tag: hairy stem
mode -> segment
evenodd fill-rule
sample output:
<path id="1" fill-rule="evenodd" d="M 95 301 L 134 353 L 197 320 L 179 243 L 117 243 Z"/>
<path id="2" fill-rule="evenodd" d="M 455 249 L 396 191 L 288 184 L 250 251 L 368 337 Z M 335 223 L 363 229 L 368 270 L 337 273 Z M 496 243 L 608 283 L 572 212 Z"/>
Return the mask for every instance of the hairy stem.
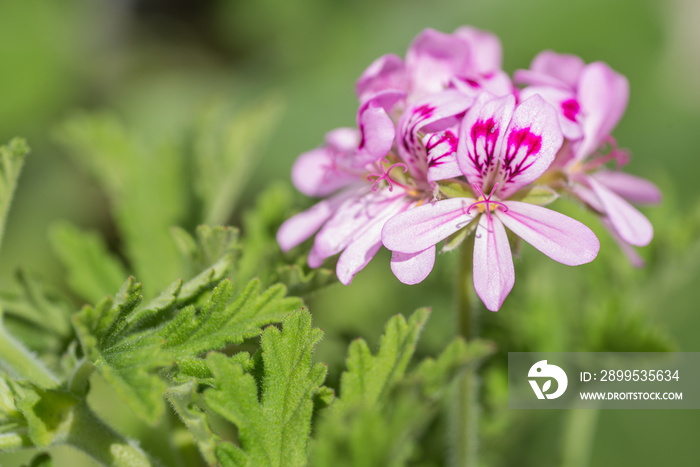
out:
<path id="1" fill-rule="evenodd" d="M 477 466 L 478 424 L 479 411 L 478 402 L 478 376 L 476 367 L 470 366 L 461 376 L 457 383 L 457 388 L 452 415 L 453 436 L 452 445 L 452 466 L 457 467 L 473 467 Z M 457 288 L 458 297 L 457 328 L 460 336 L 469 341 L 477 337 L 475 314 L 472 297 L 473 237 L 471 237 L 462 245 L 462 257 Z"/>
<path id="2" fill-rule="evenodd" d="M 86 357 L 79 361 L 71 376 L 68 383 L 68 390 L 73 393 L 80 396 L 84 396 L 87 394 L 88 386 L 88 381 L 95 368 L 92 362 Z"/>
<path id="3" fill-rule="evenodd" d="M 84 401 L 75 405 L 71 425 L 64 442 L 82 451 L 103 466 L 116 467 L 149 467 L 154 465 L 147 455 L 136 445 L 115 431 L 94 414 Z"/>
<path id="4" fill-rule="evenodd" d="M 0 367 L 7 371 L 12 375 L 21 379 L 25 379 L 33 383 L 37 386 L 46 389 L 57 387 L 59 383 L 58 379 L 27 349 L 17 340 L 6 331 L 4 327 L 0 323 Z"/>
<path id="5" fill-rule="evenodd" d="M 591 453 L 595 436 L 599 411 L 598 409 L 572 409 L 567 411 L 563 442 L 563 467 L 585 467 L 589 466 Z"/>

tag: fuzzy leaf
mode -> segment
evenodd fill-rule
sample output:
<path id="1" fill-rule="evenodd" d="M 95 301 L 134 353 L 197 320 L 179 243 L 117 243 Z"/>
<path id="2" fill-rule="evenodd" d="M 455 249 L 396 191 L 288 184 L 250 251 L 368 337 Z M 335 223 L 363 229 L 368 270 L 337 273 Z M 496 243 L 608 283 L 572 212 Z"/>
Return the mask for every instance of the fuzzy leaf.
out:
<path id="1" fill-rule="evenodd" d="M 5 224 L 16 186 L 25 158 L 29 151 L 27 144 L 23 139 L 15 138 L 8 144 L 0 147 L 0 245 L 1 245 L 5 228 Z"/>
<path id="2" fill-rule="evenodd" d="M 54 225 L 50 231 L 50 239 L 55 253 L 59 258 L 67 270 L 67 280 L 72 290 L 89 302 L 95 302 L 118 289 L 128 275 L 120 261 L 109 252 L 101 236 L 94 232 L 83 231 L 66 222 Z"/>
<path id="3" fill-rule="evenodd" d="M 388 323 L 376 357 L 372 356 L 363 340 L 354 341 L 349 350 L 348 369 L 341 377 L 341 391 L 338 400 L 322 414 L 312 452 L 311 464 L 315 466 L 405 466 L 425 431 L 436 415 L 441 404 L 441 398 L 450 393 L 446 390 L 454 379 L 467 365 L 472 364 L 493 351 L 492 345 L 482 341 L 474 341 L 469 344 L 456 338 L 437 359 L 427 358 L 413 371 L 406 375 L 405 368 L 413 352 L 412 346 L 427 317 L 427 310 L 418 310 L 407 322 L 401 317 L 395 317 Z"/>
<path id="4" fill-rule="evenodd" d="M 62 353 L 68 342 L 74 336 L 70 323 L 70 316 L 73 311 L 73 305 L 59 292 L 47 286 L 36 278 L 26 274 L 21 270 L 16 273 L 16 286 L 14 290 L 0 293 L 0 306 L 4 313 L 4 321 L 7 329 L 24 343 L 32 350 L 41 354 L 48 354 L 54 358 Z"/>
<path id="5" fill-rule="evenodd" d="M 495 352 L 495 346 L 492 342 L 476 339 L 472 340 L 467 344 L 462 338 L 455 338 L 443 351 L 437 359 L 425 358 L 416 369 L 406 378 L 409 382 L 420 386 L 424 396 L 433 399 L 440 396 L 454 377 L 468 365 L 476 363 Z"/>
<path id="6" fill-rule="evenodd" d="M 171 233 L 181 254 L 185 259 L 191 275 L 203 270 L 223 257 L 233 259 L 238 253 L 240 249 L 239 241 L 239 229 L 225 226 L 211 227 L 207 225 L 199 225 L 196 230 L 194 239 L 187 231 L 178 227 L 171 228 Z"/>
<path id="7" fill-rule="evenodd" d="M 311 365 L 311 357 L 315 346 L 322 337 L 322 331 L 311 328 L 311 315 L 305 311 L 300 311 L 285 317 L 281 330 L 270 326 L 262 334 L 262 358 L 264 365 L 262 395 L 259 401 L 256 379 L 244 370 L 244 366 L 236 360 L 217 353 L 210 354 L 208 359 L 218 386 L 205 392 L 205 399 L 210 408 L 237 426 L 239 444 L 224 443 L 219 446 L 217 454 L 223 466 L 241 465 L 256 466 L 301 466 L 307 463 L 306 451 L 309 438 L 314 396 L 318 393 L 326 375 L 326 367 L 322 364 Z"/>
<path id="8" fill-rule="evenodd" d="M 162 396 L 167 384 L 155 373 L 157 369 L 172 363 L 171 356 L 161 348 L 162 339 L 156 335 L 148 332 L 129 334 L 128 329 L 129 318 L 136 310 L 142 299 L 142 285 L 129 277 L 114 299 L 108 297 L 94 307 L 86 305 L 73 319 L 75 329 L 85 354 L 93 363 L 97 370 L 124 401 L 145 421 L 153 424 L 158 420 L 163 412 Z"/>
<path id="9" fill-rule="evenodd" d="M 163 346 L 173 354 L 177 360 L 190 358 L 207 351 L 222 349 L 228 344 L 238 344 L 247 338 L 258 336 L 261 326 L 281 321 L 283 317 L 301 308 L 302 304 L 300 299 L 286 296 L 286 288 L 278 284 L 264 291 L 259 280 L 251 281 L 229 306 L 228 301 L 233 292 L 233 286 L 230 280 L 224 280 L 214 290 L 208 301 L 198 311 L 192 306 L 182 309 L 175 318 L 164 327 L 159 333 L 164 342 Z"/>
<path id="10" fill-rule="evenodd" d="M 79 398 L 67 392 L 56 390 L 43 390 L 28 384 L 13 383 L 12 386 L 17 406 L 26 420 L 29 438 L 35 447 L 47 447 L 52 444 L 58 434 L 66 431 L 71 422 L 70 412 L 80 402 Z"/>
<path id="11" fill-rule="evenodd" d="M 379 350 L 376 356 L 372 355 L 365 341 L 359 338 L 351 343 L 348 353 L 347 361 L 348 371 L 341 376 L 341 395 L 344 403 L 362 402 L 371 405 L 386 399 L 392 386 L 403 377 L 406 368 L 415 350 L 415 346 L 418 336 L 429 316 L 429 309 L 420 309 L 413 314 L 408 321 L 401 315 L 394 316 L 386 326 L 384 334 L 381 338 Z"/>
<path id="12" fill-rule="evenodd" d="M 550 204 L 560 197 L 557 192 L 547 186 L 541 185 L 536 185 L 522 193 L 516 193 L 511 199 L 517 199 L 523 202 L 536 205 L 543 206 Z"/>
<path id="13" fill-rule="evenodd" d="M 213 466 L 217 464 L 216 455 L 216 446 L 220 441 L 220 437 L 213 432 L 210 427 L 207 419 L 207 415 L 195 402 L 201 397 L 196 391 L 195 384 L 189 383 L 175 389 L 168 394 L 167 397 L 173 408 L 192 435 L 197 446 L 204 459 L 208 465 Z"/>

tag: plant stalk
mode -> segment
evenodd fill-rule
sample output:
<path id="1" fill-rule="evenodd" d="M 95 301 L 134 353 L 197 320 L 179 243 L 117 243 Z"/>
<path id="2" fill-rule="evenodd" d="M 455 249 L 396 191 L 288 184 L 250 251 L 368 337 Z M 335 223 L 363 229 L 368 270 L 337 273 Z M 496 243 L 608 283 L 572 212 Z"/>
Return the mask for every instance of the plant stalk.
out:
<path id="1" fill-rule="evenodd" d="M 453 419 L 452 466 L 457 467 L 476 467 L 478 462 L 478 424 L 479 416 L 478 395 L 479 381 L 476 366 L 469 366 L 457 382 L 456 396 L 454 403 Z M 462 246 L 462 254 L 457 289 L 458 296 L 457 327 L 460 336 L 468 342 L 477 337 L 476 320 L 472 294 L 473 239 L 471 235 Z"/>
<path id="2" fill-rule="evenodd" d="M 44 389 L 56 388 L 59 384 L 58 379 L 27 349 L 16 339 L 8 333 L 0 322 L 0 366 L 11 374 L 22 379 L 25 379 Z"/>
<path id="3" fill-rule="evenodd" d="M 115 431 L 97 416 L 92 411 L 83 400 L 73 408 L 71 425 L 64 442 L 82 451 L 101 465 L 111 467 L 150 467 L 154 465 L 144 451 Z"/>
<path id="4" fill-rule="evenodd" d="M 599 409 L 573 409 L 567 411 L 565 427 L 564 427 L 562 467 L 588 467 L 590 464 L 590 454 L 591 454 L 596 432 Z"/>

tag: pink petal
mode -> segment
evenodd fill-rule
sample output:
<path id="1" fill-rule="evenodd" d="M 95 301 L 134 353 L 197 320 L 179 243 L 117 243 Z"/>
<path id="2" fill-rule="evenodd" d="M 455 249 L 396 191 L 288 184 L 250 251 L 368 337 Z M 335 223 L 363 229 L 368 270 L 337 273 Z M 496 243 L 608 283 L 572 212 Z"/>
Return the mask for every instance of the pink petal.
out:
<path id="1" fill-rule="evenodd" d="M 435 181 L 458 177 L 462 175 L 456 160 L 456 151 L 458 142 L 457 138 L 452 130 L 445 130 L 447 131 L 433 133 L 425 135 L 422 142 L 426 152 L 428 165 L 428 181 Z"/>
<path id="2" fill-rule="evenodd" d="M 449 90 L 440 93 L 434 94 L 415 103 L 403 113 L 399 122 L 399 133 L 397 139 L 397 143 L 399 155 L 409 168 L 412 175 L 419 179 L 425 179 L 427 168 L 427 157 L 426 150 L 420 134 L 439 132 L 445 130 L 458 124 L 461 116 L 472 103 L 473 99 L 454 90 Z"/>
<path id="3" fill-rule="evenodd" d="M 506 232 L 501 222 L 497 217 L 481 215 L 475 234 L 473 266 L 474 285 L 477 293 L 489 311 L 498 311 L 514 285 L 514 267 L 509 243 Z"/>
<path id="4" fill-rule="evenodd" d="M 515 89 L 509 77 L 505 72 L 500 70 L 484 75 L 472 75 L 456 76 L 451 79 L 451 86 L 466 95 L 475 97 L 482 92 L 487 92 L 498 97 L 514 93 Z"/>
<path id="5" fill-rule="evenodd" d="M 408 91 L 408 78 L 403 60 L 395 54 L 389 54 L 381 57 L 376 60 L 366 69 L 358 80 L 356 86 L 356 92 L 361 101 L 365 101 L 370 96 L 378 92 L 390 89 Z"/>
<path id="6" fill-rule="evenodd" d="M 596 195 L 591 189 L 584 185 L 580 183 L 574 183 L 570 188 L 569 186 L 569 191 L 576 197 L 591 208 L 599 213 L 604 213 L 605 209 Z M 588 180 L 588 177 L 576 177 L 579 178 L 584 178 L 584 180 Z"/>
<path id="7" fill-rule="evenodd" d="M 478 209 L 473 209 L 470 214 L 465 213 L 474 200 L 469 198 L 454 198 L 421 205 L 398 214 L 387 221 L 384 226 L 382 233 L 383 244 L 390 250 L 406 253 L 417 253 L 425 250 L 467 225 L 478 213 Z"/>
<path id="8" fill-rule="evenodd" d="M 381 160 L 390 152 L 395 136 L 395 130 L 393 122 L 384 109 L 377 107 L 371 107 L 364 110 L 359 119 L 359 124 L 362 134 L 362 139 L 358 148 L 358 152 L 356 156 L 353 160 L 353 166 L 360 167 Z"/>
<path id="9" fill-rule="evenodd" d="M 474 28 L 465 26 L 457 29 L 454 33 L 455 36 L 460 38 L 468 44 L 470 53 L 470 72 L 482 74 L 493 72 L 500 70 L 502 65 L 502 49 L 500 41 L 497 36 L 492 33 Z"/>
<path id="10" fill-rule="evenodd" d="M 573 140 L 580 139 L 583 135 L 582 129 L 579 122 L 580 118 L 580 107 L 575 98 L 575 94 L 571 91 L 549 86 L 531 86 L 521 90 L 519 98 L 523 101 L 536 94 L 540 96 L 549 104 L 557 110 L 558 119 L 563 135 L 566 139 Z"/>
<path id="11" fill-rule="evenodd" d="M 498 98 L 494 98 L 485 93 L 481 93 L 466 114 L 460 128 L 460 135 L 456 158 L 460 169 L 470 183 L 484 186 L 489 183 L 495 173 L 499 158 L 496 149 L 505 132 L 512 117 L 516 99 L 511 95 Z"/>
<path id="12" fill-rule="evenodd" d="M 556 261 L 571 266 L 587 263 L 595 259 L 599 250 L 599 241 L 593 232 L 587 227 L 578 221 L 555 211 L 543 207 L 515 201 L 505 201 L 508 210 L 496 210 L 496 215 L 507 228 L 540 251 Z"/>
<path id="13" fill-rule="evenodd" d="M 622 239 L 617 233 L 617 232 L 608 217 L 602 216 L 601 220 L 603 224 L 633 266 L 637 268 L 641 268 L 645 266 L 645 261 L 639 254 L 636 249 Z"/>
<path id="14" fill-rule="evenodd" d="M 329 131 L 324 138 L 327 145 L 342 153 L 347 154 L 353 153 L 356 151 L 361 139 L 361 133 L 355 128 L 342 127 Z"/>
<path id="15" fill-rule="evenodd" d="M 328 199 L 321 201 L 309 209 L 298 214 L 290 218 L 283 223 L 278 230 L 276 238 L 281 248 L 285 252 L 298 245 L 314 234 L 330 217 L 338 207 L 352 194 L 346 191 Z"/>
<path id="16" fill-rule="evenodd" d="M 335 153 L 331 147 L 323 147 L 301 154 L 295 162 L 292 168 L 292 182 L 299 191 L 308 196 L 315 197 L 322 197 L 332 193 L 341 188 L 359 180 L 359 175 L 350 172 L 342 165 L 344 161 L 340 160 L 344 155 Z"/>
<path id="17" fill-rule="evenodd" d="M 407 207 L 406 201 L 402 201 L 398 203 L 391 204 L 389 208 L 385 209 L 379 214 L 371 219 L 354 233 L 352 240 L 343 251 L 339 258 L 336 268 L 336 273 L 339 281 L 345 285 L 349 285 L 356 274 L 366 266 L 375 255 L 382 245 L 381 232 L 386 221 L 393 216 Z"/>
<path id="18" fill-rule="evenodd" d="M 469 47 L 466 42 L 458 37 L 440 32 L 432 29 L 426 29 L 412 42 L 406 55 L 406 65 L 411 81 L 411 86 L 414 94 L 420 96 L 445 90 L 451 76 L 462 74 L 468 69 L 470 54 Z"/>
<path id="19" fill-rule="evenodd" d="M 413 285 L 420 283 L 427 277 L 432 270 L 434 265 L 436 252 L 436 247 L 432 246 L 425 250 L 415 253 L 409 253 L 393 252 L 391 262 L 391 269 L 395 276 L 404 284 Z"/>
<path id="20" fill-rule="evenodd" d="M 596 194 L 604 208 L 605 213 L 613 226 L 623 240 L 628 243 L 635 246 L 644 246 L 648 244 L 653 237 L 653 227 L 647 218 L 640 212 L 621 197 L 598 182 L 594 178 L 589 177 L 588 182 L 592 190 Z"/>
<path id="21" fill-rule="evenodd" d="M 323 264 L 324 258 L 321 257 L 315 247 L 312 246 L 312 249 L 311 249 L 307 258 L 307 263 L 309 267 L 313 268 L 317 268 L 321 266 Z"/>
<path id="22" fill-rule="evenodd" d="M 381 218 L 389 212 L 399 212 L 405 203 L 404 198 L 405 193 L 395 189 L 393 193 L 387 190 L 369 191 L 357 193 L 335 209 L 334 213 L 315 237 L 314 247 L 319 257 L 323 259 L 334 255 L 345 249 L 357 236 L 361 232 L 377 218 Z"/>
<path id="23" fill-rule="evenodd" d="M 581 76 L 578 92 L 578 100 L 585 118 L 582 123 L 583 124 L 584 138 L 577 150 L 576 158 L 580 160 L 590 155 L 600 146 L 620 120 L 627 105 L 629 94 L 629 85 L 627 79 L 602 62 L 595 62 L 586 66 Z"/>
<path id="24" fill-rule="evenodd" d="M 583 71 L 585 64 L 583 60 L 578 56 L 566 54 L 559 54 L 548 50 L 540 53 L 534 58 L 529 70 L 519 70 L 515 72 L 516 81 L 523 84 L 540 85 L 554 85 L 571 90 L 575 90 L 579 81 L 580 76 Z"/>
<path id="25" fill-rule="evenodd" d="M 352 162 L 354 167 L 361 167 L 380 160 L 386 156 L 392 148 L 395 137 L 395 129 L 393 121 L 388 115 L 395 104 L 405 97 L 405 92 L 390 90 L 378 93 L 362 104 L 358 111 L 357 119 L 361 134 L 361 140 L 358 146 L 358 151 Z"/>
<path id="26" fill-rule="evenodd" d="M 645 179 L 619 171 L 602 170 L 590 175 L 596 180 L 625 199 L 636 204 L 656 204 L 661 202 L 662 196 L 660 190 L 651 182 Z"/>
<path id="27" fill-rule="evenodd" d="M 495 150 L 499 163 L 497 179 L 503 182 L 499 189 L 499 196 L 504 199 L 524 186 L 536 180 L 549 168 L 562 144 L 563 138 L 559 126 L 556 111 L 538 95 L 534 95 L 523 102 L 516 107 L 505 137 L 499 140 Z"/>

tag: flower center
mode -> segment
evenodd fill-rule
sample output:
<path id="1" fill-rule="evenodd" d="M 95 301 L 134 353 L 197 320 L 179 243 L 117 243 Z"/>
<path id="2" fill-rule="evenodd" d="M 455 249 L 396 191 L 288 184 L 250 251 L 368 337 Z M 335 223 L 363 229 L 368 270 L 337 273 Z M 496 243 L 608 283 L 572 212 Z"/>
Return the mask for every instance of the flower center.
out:
<path id="1" fill-rule="evenodd" d="M 472 208 L 476 207 L 481 214 L 485 212 L 490 222 L 491 219 L 491 211 L 495 211 L 496 209 L 500 208 L 506 212 L 508 211 L 508 207 L 504 203 L 497 201 L 491 199 L 500 184 L 496 183 L 489 194 L 485 195 L 482 189 L 479 185 L 475 184 L 472 185 L 476 193 L 480 195 L 476 201 L 467 207 L 466 214 L 468 214 Z"/>
<path id="2" fill-rule="evenodd" d="M 378 185 L 382 180 L 386 180 L 388 184 L 389 191 L 393 191 L 393 186 L 397 185 L 404 188 L 408 188 L 390 177 L 390 173 L 394 168 L 399 167 L 403 168 L 403 173 L 406 173 L 408 169 L 404 163 L 396 163 L 385 169 L 383 164 L 381 162 L 379 166 L 381 170 L 381 173 L 371 173 L 366 176 L 368 181 L 374 181 L 372 187 L 372 191 L 376 191 L 378 189 Z"/>

